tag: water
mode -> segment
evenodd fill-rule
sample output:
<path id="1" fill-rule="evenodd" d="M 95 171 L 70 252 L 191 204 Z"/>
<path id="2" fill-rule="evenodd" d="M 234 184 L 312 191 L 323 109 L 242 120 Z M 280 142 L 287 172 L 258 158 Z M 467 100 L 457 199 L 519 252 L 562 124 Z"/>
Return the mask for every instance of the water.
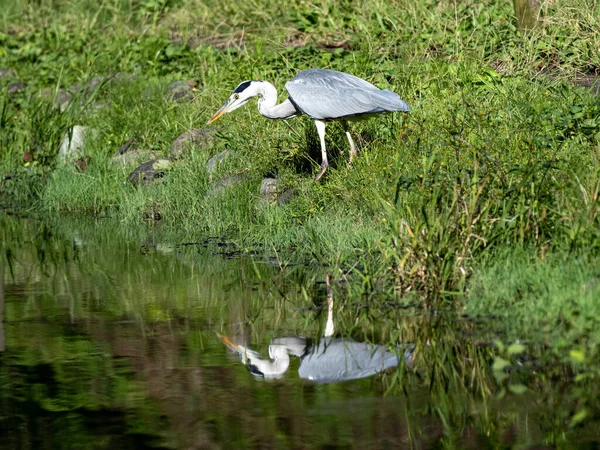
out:
<path id="1" fill-rule="evenodd" d="M 495 352 L 474 324 L 412 309 L 366 307 L 363 298 L 354 303 L 338 291 L 329 318 L 323 275 L 318 268 L 298 266 L 290 275 L 264 255 L 231 258 L 231 248 L 221 241 L 167 243 L 161 230 L 122 230 L 117 222 L 97 221 L 48 223 L 0 216 L 0 234 L 2 245 L 0 303 L 0 446 L 4 448 L 419 448 L 545 448 L 599 445 L 597 421 L 589 420 L 571 427 L 571 419 L 586 398 L 576 392 L 562 372 L 525 371 L 511 375 L 511 382 L 526 383 L 528 391 L 521 395 L 500 395 L 507 382 L 497 383 L 490 368 Z M 301 377 L 310 361 L 333 339 L 351 349 L 363 344 L 389 355 L 398 355 L 399 368 L 377 369 L 375 375 L 339 383 L 330 374 L 323 384 Z M 266 369 L 279 351 L 290 365 L 275 373 Z M 323 338 L 330 318 L 335 326 L 334 338 Z M 227 338 L 237 353 L 223 343 Z M 324 361 L 329 370 L 334 362 Z"/>

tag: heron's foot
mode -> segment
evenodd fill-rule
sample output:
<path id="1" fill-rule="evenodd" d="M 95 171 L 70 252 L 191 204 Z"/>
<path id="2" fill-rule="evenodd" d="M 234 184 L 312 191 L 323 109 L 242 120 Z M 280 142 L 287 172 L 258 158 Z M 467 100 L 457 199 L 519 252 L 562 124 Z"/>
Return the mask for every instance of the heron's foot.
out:
<path id="1" fill-rule="evenodd" d="M 315 176 L 314 182 L 318 182 L 327 170 L 328 164 L 322 164 L 319 172 L 316 177 Z"/>

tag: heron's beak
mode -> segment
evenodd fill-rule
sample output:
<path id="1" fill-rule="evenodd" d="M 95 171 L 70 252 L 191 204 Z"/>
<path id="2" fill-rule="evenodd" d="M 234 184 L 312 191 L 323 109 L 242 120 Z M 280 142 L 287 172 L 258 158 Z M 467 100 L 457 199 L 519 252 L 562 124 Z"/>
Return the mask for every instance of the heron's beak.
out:
<path id="1" fill-rule="evenodd" d="M 231 101 L 227 101 L 211 118 L 207 123 L 207 125 L 210 124 L 226 113 L 231 109 L 232 103 Z"/>
<path id="2" fill-rule="evenodd" d="M 216 333 L 220 340 L 229 348 L 234 351 L 238 353 L 244 353 L 244 349 L 242 348 L 238 345 L 234 343 L 226 336 L 224 336 L 218 333 Z M 211 121 L 213 120 L 212 118 Z"/>

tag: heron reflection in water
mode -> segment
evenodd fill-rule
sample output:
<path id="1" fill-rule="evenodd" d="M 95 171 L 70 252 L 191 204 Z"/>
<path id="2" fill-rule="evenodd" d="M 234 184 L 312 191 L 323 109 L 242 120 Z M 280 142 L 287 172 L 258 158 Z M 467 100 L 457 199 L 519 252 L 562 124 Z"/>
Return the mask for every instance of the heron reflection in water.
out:
<path id="1" fill-rule="evenodd" d="M 398 366 L 403 358 L 407 366 L 413 366 L 415 345 L 401 345 L 394 351 L 387 346 L 354 341 L 348 338 L 334 338 L 333 298 L 328 277 L 328 315 L 324 336 L 315 344 L 309 339 L 297 336 L 280 337 L 272 340 L 269 349 L 269 358 L 262 358 L 259 353 L 247 347 L 234 343 L 227 337 L 216 333 L 222 342 L 229 348 L 239 354 L 242 361 L 254 375 L 270 379 L 281 378 L 289 368 L 291 355 L 300 358 L 299 374 L 301 378 L 321 383 L 327 383 L 365 378 Z"/>

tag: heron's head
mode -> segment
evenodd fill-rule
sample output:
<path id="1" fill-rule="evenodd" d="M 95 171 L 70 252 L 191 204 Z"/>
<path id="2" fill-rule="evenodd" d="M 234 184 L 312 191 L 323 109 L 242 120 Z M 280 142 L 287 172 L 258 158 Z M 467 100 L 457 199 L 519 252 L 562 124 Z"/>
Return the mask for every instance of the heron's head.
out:
<path id="1" fill-rule="evenodd" d="M 257 96 L 259 93 L 257 86 L 260 81 L 245 81 L 240 83 L 232 93 L 228 100 L 211 118 L 208 122 L 208 124 L 212 123 L 224 114 L 231 112 L 247 103 L 251 98 Z"/>

